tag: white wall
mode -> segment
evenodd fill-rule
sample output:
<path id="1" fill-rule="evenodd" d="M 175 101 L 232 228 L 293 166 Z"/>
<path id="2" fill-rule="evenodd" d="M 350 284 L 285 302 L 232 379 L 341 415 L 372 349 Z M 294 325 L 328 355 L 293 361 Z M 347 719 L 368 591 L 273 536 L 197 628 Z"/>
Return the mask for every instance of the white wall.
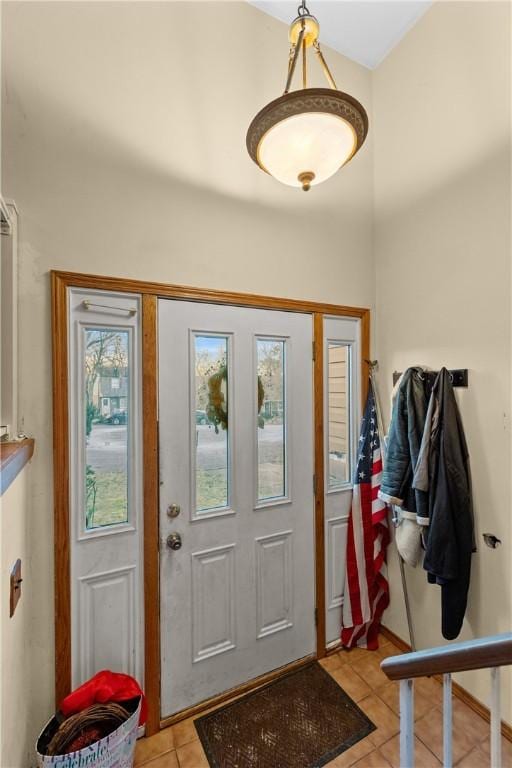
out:
<path id="1" fill-rule="evenodd" d="M 375 229 L 377 286 L 376 334 L 382 392 L 388 406 L 392 372 L 417 363 L 433 367 L 469 368 L 469 390 L 457 392 L 471 456 L 479 553 L 474 555 L 468 610 L 460 640 L 510 630 L 512 623 L 510 444 L 510 285 L 510 4 L 489 2 L 445 2 L 435 4 L 374 74 L 373 91 L 375 158 Z M 424 570 L 407 570 L 417 644 L 420 649 L 441 644 L 439 588 L 427 584 Z M 396 559 L 391 555 L 391 605 L 384 622 L 403 638 L 408 638 Z M 457 679 L 481 701 L 488 701 L 488 673 L 467 673 Z M 494 532 L 504 543 L 497 551 L 486 548 L 480 534 Z M 511 678 L 504 692 L 506 720 L 512 722 Z"/>
<path id="2" fill-rule="evenodd" d="M 25 419 L 25 430 L 36 438 L 37 451 L 33 467 L 32 514 L 29 531 L 34 609 L 30 617 L 31 739 L 53 708 L 53 554 L 51 428 L 51 352 L 49 270 L 54 268 L 366 306 L 374 302 L 374 270 L 372 250 L 372 136 L 344 172 L 307 194 L 281 186 L 254 166 L 245 149 L 245 132 L 255 112 L 284 89 L 288 50 L 287 27 L 244 3 L 7 3 L 3 7 L 4 104 L 3 139 L 3 191 L 17 202 L 20 213 L 20 414 Z M 337 54 L 326 52 L 337 81 L 368 107 L 371 95 L 371 73 Z"/>
<path id="3" fill-rule="evenodd" d="M 29 569 L 28 531 L 34 511 L 30 499 L 30 464 L 20 473 L 0 498 L 0 572 L 2 576 L 0 594 L 0 667 L 1 671 L 0 682 L 0 765 L 4 768 L 25 768 L 29 763 L 29 751 L 31 731 L 30 712 L 30 650 L 29 645 L 30 635 L 33 630 L 31 619 L 34 608 L 34 585 L 25 577 Z M 22 562 L 22 592 L 13 617 L 9 619 L 10 585 L 9 574 L 18 557 Z"/>

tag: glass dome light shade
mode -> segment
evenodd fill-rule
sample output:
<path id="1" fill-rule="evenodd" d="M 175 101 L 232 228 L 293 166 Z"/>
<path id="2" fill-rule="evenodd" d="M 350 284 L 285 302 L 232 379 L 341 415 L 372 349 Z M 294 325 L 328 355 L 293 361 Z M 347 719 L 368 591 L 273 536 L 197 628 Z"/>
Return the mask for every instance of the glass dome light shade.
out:
<path id="1" fill-rule="evenodd" d="M 350 96 L 334 89 L 311 88 L 291 92 L 271 102 L 258 113 L 249 127 L 247 135 L 247 148 L 253 160 L 265 171 L 283 183 L 308 190 L 311 185 L 320 183 L 330 177 L 356 153 L 365 140 L 368 127 L 368 118 L 362 105 Z"/>
<path id="2" fill-rule="evenodd" d="M 263 135 L 258 147 L 258 164 L 280 182 L 297 187 L 303 186 L 302 178 L 306 175 L 310 174 L 310 184 L 315 185 L 329 178 L 353 155 L 357 145 L 357 137 L 351 125 L 340 117 L 329 113 L 317 112 L 304 112 L 290 117 L 277 123 Z"/>

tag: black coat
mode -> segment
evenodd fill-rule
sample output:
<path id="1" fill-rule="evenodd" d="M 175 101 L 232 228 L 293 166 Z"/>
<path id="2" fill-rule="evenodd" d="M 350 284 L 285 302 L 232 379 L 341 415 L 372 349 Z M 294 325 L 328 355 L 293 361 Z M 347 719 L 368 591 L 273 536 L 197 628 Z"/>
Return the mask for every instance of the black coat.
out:
<path id="1" fill-rule="evenodd" d="M 429 525 L 424 531 L 425 556 L 423 566 L 428 573 L 428 581 L 442 585 L 442 635 L 449 640 L 457 637 L 461 629 L 466 608 L 471 566 L 471 555 L 475 547 L 469 456 L 461 419 L 448 372 L 444 367 L 437 377 L 432 390 L 420 453 L 414 476 L 413 487 L 428 493 L 428 507 Z"/>

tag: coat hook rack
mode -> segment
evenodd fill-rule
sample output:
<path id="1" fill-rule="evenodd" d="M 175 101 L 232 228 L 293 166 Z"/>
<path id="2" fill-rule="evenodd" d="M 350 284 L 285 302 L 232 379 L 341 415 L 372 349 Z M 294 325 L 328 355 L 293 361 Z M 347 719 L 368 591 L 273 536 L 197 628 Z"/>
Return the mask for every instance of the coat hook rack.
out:
<path id="1" fill-rule="evenodd" d="M 449 371 L 453 387 L 464 388 L 468 388 L 468 369 L 454 369 Z M 423 375 L 429 379 L 429 383 L 433 383 L 434 379 L 438 375 L 438 371 L 432 371 L 426 370 Z M 394 386 L 402 374 L 402 372 L 395 371 L 393 374 L 393 384 Z"/>

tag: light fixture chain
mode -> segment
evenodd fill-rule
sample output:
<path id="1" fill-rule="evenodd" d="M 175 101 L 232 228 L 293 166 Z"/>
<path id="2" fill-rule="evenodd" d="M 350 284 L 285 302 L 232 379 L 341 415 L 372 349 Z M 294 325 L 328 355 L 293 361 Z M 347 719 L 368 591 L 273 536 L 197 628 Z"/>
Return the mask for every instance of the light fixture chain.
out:
<path id="1" fill-rule="evenodd" d="M 302 0 L 302 2 L 300 6 L 299 6 L 297 10 L 298 16 L 304 16 L 308 15 L 309 17 L 310 13 L 309 10 L 306 5 L 306 0 Z"/>
<path id="2" fill-rule="evenodd" d="M 303 25 L 300 32 L 294 51 L 292 60 L 291 65 L 289 68 L 284 94 L 287 94 L 289 91 L 291 83 L 295 69 L 299 53 L 302 47 L 302 43 L 304 36 L 304 25 Z"/>
<path id="3" fill-rule="evenodd" d="M 288 62 L 287 78 L 287 80 L 290 75 L 290 73 L 292 69 L 293 64 L 293 60 L 295 52 L 296 45 L 295 44 L 291 44 L 290 46 Z"/>
<path id="4" fill-rule="evenodd" d="M 306 52 L 307 48 L 306 44 L 306 40 L 304 37 L 302 44 L 302 73 L 303 89 L 307 89 L 307 57 Z M 303 29 L 305 27 L 303 21 Z"/>
<path id="5" fill-rule="evenodd" d="M 337 86 L 323 55 L 321 51 L 318 40 L 313 43 L 317 55 L 323 70 L 325 76 L 329 84 L 332 89 L 337 90 Z"/>

